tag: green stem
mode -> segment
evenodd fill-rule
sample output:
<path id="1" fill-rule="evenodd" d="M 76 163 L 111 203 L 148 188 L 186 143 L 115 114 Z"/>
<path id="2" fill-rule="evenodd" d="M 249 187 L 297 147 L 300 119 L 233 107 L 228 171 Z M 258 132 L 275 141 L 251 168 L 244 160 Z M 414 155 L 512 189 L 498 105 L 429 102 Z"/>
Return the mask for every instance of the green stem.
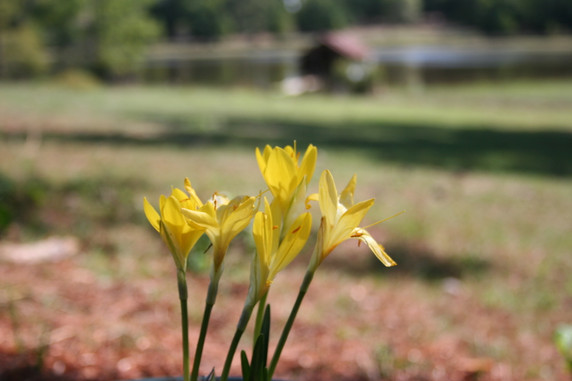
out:
<path id="1" fill-rule="evenodd" d="M 179 270 L 177 274 L 179 297 L 180 301 L 181 317 L 182 338 L 183 354 L 183 375 L 184 381 L 189 381 L 189 349 L 188 326 L 188 312 L 187 301 L 188 297 L 187 286 L 186 278 L 184 270 Z"/>
<path id="2" fill-rule="evenodd" d="M 191 376 L 191 381 L 197 381 L 198 379 L 200 365 L 205 341 L 211 314 L 211 312 L 215 303 L 218 289 L 218 278 L 210 282 L 205 305 L 201 326 L 200 333 L 195 352 L 192 371 Z"/>
<path id="3" fill-rule="evenodd" d="M 299 309 L 311 282 L 313 278 L 314 273 L 308 270 L 305 275 L 304 279 L 302 283 L 296 300 L 289 317 L 285 325 L 278 343 L 274 354 L 271 361 L 268 373 L 268 380 L 271 380 L 285 344 Z"/>
<path id="4" fill-rule="evenodd" d="M 258 308 L 255 323 L 253 338 L 253 346 L 255 345 L 259 335 L 260 335 L 264 313 L 264 312 L 266 308 L 266 302 L 268 294 L 268 290 L 262 297 L 258 303 Z"/>
<path id="5" fill-rule="evenodd" d="M 253 310 L 255 306 L 251 305 L 245 305 L 238 323 L 235 333 L 228 351 L 221 376 L 219 381 L 227 381 L 232 363 L 232 361 L 242 335 L 245 330 Z"/>

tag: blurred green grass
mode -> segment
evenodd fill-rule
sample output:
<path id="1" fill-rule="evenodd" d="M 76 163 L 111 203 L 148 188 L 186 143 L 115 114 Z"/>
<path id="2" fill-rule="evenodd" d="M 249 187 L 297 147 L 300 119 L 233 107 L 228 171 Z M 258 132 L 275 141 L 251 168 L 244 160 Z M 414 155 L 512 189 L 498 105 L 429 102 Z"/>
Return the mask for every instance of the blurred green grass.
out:
<path id="1" fill-rule="evenodd" d="M 26 240 L 42 234 L 71 233 L 80 237 L 94 254 L 86 263 L 98 263 L 104 276 L 134 276 L 151 271 L 118 254 L 110 268 L 97 258 L 128 252 L 143 257 L 162 249 L 142 215 L 142 196 L 154 200 L 189 176 L 202 198 L 217 190 L 233 194 L 255 193 L 265 188 L 254 159 L 254 148 L 269 144 L 291 144 L 295 139 L 300 149 L 313 142 L 319 149 L 317 173 L 326 167 L 332 170 L 340 188 L 356 172 L 358 176 L 357 199 L 377 198 L 369 223 L 406 209 L 406 214 L 371 229 L 401 266 L 382 274 L 369 256 L 336 255 L 326 267 L 354 276 L 369 277 L 385 285 L 397 278 L 427 286 L 418 288 L 422 298 L 429 298 L 449 280 L 457 280 L 487 307 L 498 308 L 517 318 L 522 327 L 546 338 L 556 323 L 572 318 L 569 306 L 571 301 L 572 193 L 572 81 L 487 84 L 432 88 L 411 92 L 404 89 L 388 89 L 373 97 L 310 95 L 291 99 L 278 93 L 238 89 L 127 86 L 75 90 L 51 84 L 1 84 L 0 89 L 0 173 L 6 186 L 4 201 L 21 193 L 33 192 L 17 202 L 23 214 L 2 232 L 7 239 Z M 37 196 L 39 183 L 45 195 Z"/>
<path id="2" fill-rule="evenodd" d="M 409 93 L 398 89 L 390 89 L 380 96 L 372 98 L 310 96 L 299 98 L 286 98 L 277 93 L 199 88 L 129 87 L 110 90 L 106 88 L 83 92 L 44 86 L 4 86 L 0 94 L 0 106 L 5 114 L 24 113 L 31 119 L 57 115 L 62 126 L 43 132 L 43 138 L 91 143 L 153 145 L 239 145 L 245 147 L 266 144 L 285 144 L 295 139 L 302 145 L 312 143 L 337 149 L 358 151 L 382 162 L 458 170 L 471 170 L 527 172 L 543 175 L 569 176 L 572 172 L 572 164 L 568 158 L 571 139 L 570 106 L 572 102 L 572 84 L 568 82 L 508 83 L 497 86 L 484 84 L 453 88 L 429 88 L 422 92 Z M 7 139 L 15 134 L 3 133 Z M 26 131 L 19 131 L 21 138 Z"/>
<path id="3" fill-rule="evenodd" d="M 263 187 L 252 155 L 254 148 L 269 144 L 291 144 L 295 139 L 301 148 L 312 142 L 319 147 L 321 155 L 318 165 L 341 173 L 340 183 L 356 172 L 367 189 L 363 196 L 377 196 L 379 209 L 392 213 L 405 209 L 415 218 L 401 217 L 387 224 L 400 238 L 450 246 L 454 243 L 476 253 L 508 245 L 529 248 L 537 246 L 558 252 L 570 241 L 560 236 L 570 227 L 559 211 L 569 210 L 568 194 L 572 169 L 572 81 L 474 85 L 426 89 L 422 93 L 390 88 L 377 97 L 334 97 L 319 95 L 291 98 L 275 93 L 236 89 L 144 87 L 134 86 L 94 89 L 81 91 L 53 85 L 5 84 L 0 88 L 0 116 L 3 160 L 0 169 L 5 176 L 26 181 L 31 175 L 50 182 L 54 188 L 78 190 L 80 198 L 86 198 L 86 190 L 105 183 L 111 189 L 131 189 L 136 197 L 151 192 L 158 194 L 170 186 L 179 186 L 184 176 L 189 176 L 206 198 L 211 191 L 231 189 L 235 192 L 256 192 Z M 481 238 L 476 246 L 466 242 L 472 235 Z M 535 236 L 540 229 L 543 245 L 536 245 Z M 130 182 L 138 186 L 119 185 Z"/>

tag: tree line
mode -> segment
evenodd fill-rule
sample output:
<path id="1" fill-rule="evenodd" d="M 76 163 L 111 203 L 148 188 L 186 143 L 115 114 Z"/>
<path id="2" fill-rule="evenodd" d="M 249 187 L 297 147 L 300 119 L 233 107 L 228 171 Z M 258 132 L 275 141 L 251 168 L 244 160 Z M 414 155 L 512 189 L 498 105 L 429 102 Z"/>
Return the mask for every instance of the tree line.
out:
<path id="1" fill-rule="evenodd" d="M 278 34 L 293 31 L 307 32 L 341 28 L 357 24 L 396 23 L 410 23 L 419 21 L 427 14 L 437 15 L 451 23 L 473 27 L 487 34 L 500 35 L 523 33 L 544 34 L 562 32 L 570 32 L 572 28 L 572 1 L 568 0 L 189 0 L 164 0 L 155 2 L 152 8 L 153 17 L 161 23 L 168 36 L 172 38 L 180 35 L 198 38 L 215 39 L 227 34 L 236 33 L 269 32 Z"/>
<path id="2" fill-rule="evenodd" d="M 155 0 L 0 0 L 0 77 L 16 78 L 34 76 L 50 70 L 60 71 L 72 68 L 82 68 L 102 77 L 122 77 L 136 70 L 146 47 L 160 35 L 160 26 L 150 15 L 149 11 Z"/>
<path id="3" fill-rule="evenodd" d="M 315 32 L 342 28 L 352 25 L 370 25 L 382 23 L 414 23 L 429 15 L 435 15 L 453 24 L 471 27 L 490 35 L 506 35 L 522 33 L 546 34 L 572 31 L 572 1 L 568 0 L 64 0 L 0 0 L 0 78 L 20 78 L 73 68 L 79 68 L 93 73 L 102 78 L 122 78 L 136 72 L 141 63 L 146 47 L 159 40 L 213 41 L 232 34 L 253 34 L 263 32 L 278 35 L 294 32 Z"/>

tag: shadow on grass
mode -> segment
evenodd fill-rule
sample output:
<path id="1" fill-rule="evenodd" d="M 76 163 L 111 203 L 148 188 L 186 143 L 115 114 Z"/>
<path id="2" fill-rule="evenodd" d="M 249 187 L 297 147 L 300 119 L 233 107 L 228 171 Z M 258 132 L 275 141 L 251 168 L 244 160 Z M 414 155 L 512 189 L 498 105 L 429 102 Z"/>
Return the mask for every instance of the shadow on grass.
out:
<path id="1" fill-rule="evenodd" d="M 473 276 L 477 276 L 491 270 L 491 264 L 482 258 L 472 254 L 464 254 L 453 257 L 445 257 L 439 256 L 425 248 L 399 244 L 390 246 L 387 248 L 399 266 L 392 268 L 391 275 L 403 275 L 410 276 L 430 281 L 436 281 L 448 278 L 456 278 L 460 279 Z M 374 266 L 379 271 L 383 270 L 380 266 Z M 370 256 L 371 262 L 377 259 Z"/>
<path id="2" fill-rule="evenodd" d="M 13 226 L 17 226 L 16 230 L 23 232 L 29 237 L 44 237 L 50 234 L 72 234 L 84 240 L 86 245 L 104 248 L 106 252 L 115 253 L 118 249 L 100 234 L 92 234 L 99 227 L 111 228 L 131 223 L 139 224 L 145 222 L 145 217 L 133 204 L 136 190 L 144 188 L 147 184 L 143 179 L 123 178 L 112 176 L 78 177 L 61 184 L 53 184 L 45 178 L 32 175 L 21 180 L 12 178 L 0 172 L 0 240 Z"/>
<path id="3" fill-rule="evenodd" d="M 341 270 L 357 276 L 368 274 L 379 274 L 385 276 L 402 276 L 416 278 L 429 282 L 438 281 L 450 278 L 462 279 L 468 277 L 480 275 L 490 270 L 491 264 L 487 261 L 474 255 L 461 255 L 454 257 L 441 257 L 425 248 L 404 244 L 388 244 L 385 248 L 398 265 L 388 269 L 364 247 L 358 251 L 349 250 L 344 253 L 334 254 L 322 263 L 322 267 Z"/>
<path id="4" fill-rule="evenodd" d="M 522 131 L 515 129 L 504 129 L 489 125 L 477 126 L 473 125 L 448 127 L 427 123 L 416 124 L 390 121 L 376 123 L 366 122 L 338 122 L 334 123 L 299 121 L 282 118 L 246 119 L 224 117 L 208 122 L 198 116 L 186 117 L 177 117 L 162 115 L 145 116 L 137 115 L 141 119 L 153 121 L 165 127 L 155 134 L 145 135 L 122 133 L 88 132 L 44 132 L 43 139 L 93 144 L 170 145 L 179 147 L 239 145 L 251 148 L 255 146 L 291 144 L 295 139 L 301 148 L 310 143 L 326 148 L 359 153 L 378 160 L 410 166 L 425 166 L 458 171 L 470 170 L 529 173 L 552 176 L 572 176 L 571 148 L 572 144 L 572 133 L 552 130 Z M 25 139 L 25 133 L 0 133 L 3 138 Z"/>

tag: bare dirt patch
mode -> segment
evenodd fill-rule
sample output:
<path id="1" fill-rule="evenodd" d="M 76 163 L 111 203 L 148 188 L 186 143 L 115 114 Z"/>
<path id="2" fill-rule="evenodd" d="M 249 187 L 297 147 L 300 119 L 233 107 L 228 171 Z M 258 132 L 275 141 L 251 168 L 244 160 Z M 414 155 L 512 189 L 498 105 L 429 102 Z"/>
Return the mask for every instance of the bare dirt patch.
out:
<path id="1" fill-rule="evenodd" d="M 549 338 L 523 332 L 515 316 L 481 305 L 468 293 L 445 288 L 430 299 L 424 298 L 423 284 L 406 280 L 399 276 L 381 282 L 370 276 L 349 275 L 333 268 L 327 268 L 317 275 L 297 320 L 277 371 L 277 376 L 292 380 L 489 380 L 509 380 L 540 379 L 548 373 L 553 380 L 567 380 L 563 365 Z M 152 260 L 149 265 L 157 269 L 158 277 L 140 276 L 130 279 L 105 277 L 85 267 L 79 257 L 53 263 L 31 264 L 0 263 L 0 379 L 7 381 L 20 380 L 103 380 L 111 380 L 180 375 L 179 311 L 174 281 L 164 261 Z M 213 367 L 220 369 L 228 342 L 236 323 L 246 288 L 230 278 L 221 286 L 221 293 L 213 314 L 202 369 L 206 373 Z M 301 268 L 293 268 L 283 273 L 273 290 L 273 313 L 275 337 L 286 318 L 297 290 Z M 204 275 L 189 279 L 191 304 L 191 343 L 197 339 L 204 297 L 208 281 Z M 240 373 L 238 358 L 233 367 L 233 374 Z M 251 338 L 246 337 L 243 343 L 248 350 Z"/>

